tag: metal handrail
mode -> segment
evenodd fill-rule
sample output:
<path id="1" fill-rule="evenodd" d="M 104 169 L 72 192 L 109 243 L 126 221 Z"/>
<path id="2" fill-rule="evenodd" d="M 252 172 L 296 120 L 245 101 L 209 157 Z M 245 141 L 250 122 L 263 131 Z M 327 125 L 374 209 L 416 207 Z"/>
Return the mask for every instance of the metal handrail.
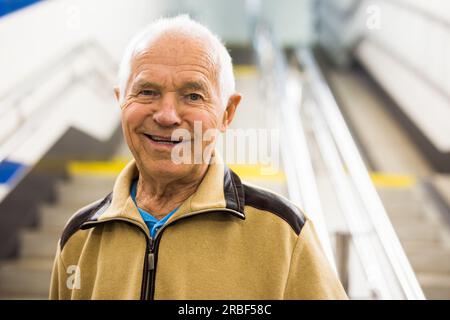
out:
<path id="1" fill-rule="evenodd" d="M 78 46 L 73 49 L 56 62 L 48 65 L 50 72 L 45 72 L 46 69 L 41 70 L 25 80 L 19 89 L 11 91 L 14 93 L 3 96 L 1 102 L 6 112 L 0 113 L 3 117 L 7 112 L 16 112 L 15 116 L 19 118 L 12 133 L 5 141 L 0 144 L 0 163 L 12 155 L 14 151 L 22 145 L 23 141 L 39 128 L 48 114 L 56 110 L 58 105 L 55 103 L 39 103 L 37 108 L 27 115 L 25 111 L 20 104 L 25 105 L 26 99 L 33 96 L 33 92 L 37 91 L 40 95 L 44 83 L 54 83 L 58 80 L 55 88 L 50 92 L 46 92 L 45 96 L 47 100 L 55 98 L 66 88 L 83 81 L 88 77 L 95 76 L 95 80 L 102 78 L 101 83 L 105 83 L 104 79 L 113 81 L 116 69 L 116 65 L 114 61 L 104 49 L 96 42 L 89 41 Z M 26 163 L 24 167 L 17 173 L 11 181 L 8 181 L 8 187 L 1 190 L 0 195 L 0 203 L 31 170 L 37 160 L 33 158 L 30 163 Z M 72 59 L 79 57 L 86 60 L 88 68 L 82 70 L 82 74 L 76 68 L 70 70 Z M 92 66 L 89 54 L 93 52 L 102 60 L 96 59 L 96 64 Z M 71 71 L 67 74 L 63 74 L 63 79 L 56 78 L 58 71 L 67 70 Z M 77 63 L 74 67 L 79 67 Z M 81 65 L 86 67 L 86 63 Z"/>
<path id="2" fill-rule="evenodd" d="M 392 299 L 393 295 L 390 292 L 388 284 L 384 278 L 379 259 L 375 254 L 376 248 L 370 237 L 373 232 L 373 228 L 365 222 L 363 218 L 359 213 L 363 211 L 359 202 L 355 200 L 356 196 L 351 183 L 345 170 L 345 166 L 339 154 L 339 151 L 334 143 L 333 138 L 317 105 L 308 107 L 307 111 L 311 118 L 312 126 L 321 155 L 329 172 L 330 178 L 336 191 L 336 195 L 347 226 L 349 230 L 349 234 L 363 268 L 366 278 L 369 282 L 370 290 L 374 298 Z"/>
<path id="3" fill-rule="evenodd" d="M 297 57 L 306 68 L 309 84 L 314 89 L 315 97 L 320 107 L 323 123 L 315 122 L 317 138 L 332 175 L 332 179 L 337 189 L 339 200 L 344 209 L 344 215 L 350 230 L 357 253 L 363 265 L 367 279 L 372 288 L 376 298 L 387 299 L 400 296 L 409 299 L 425 299 L 422 290 L 408 261 L 380 199 L 371 181 L 370 177 L 336 102 L 319 69 L 310 51 L 297 52 Z M 272 78 L 272 84 L 280 103 L 281 112 L 295 111 L 294 103 L 285 97 L 287 93 L 287 76 L 285 62 L 282 55 L 273 38 L 267 39 L 267 33 L 266 38 L 261 41 L 264 45 L 258 46 L 258 37 L 255 37 L 256 49 L 260 48 L 259 56 L 260 68 Z M 293 121 L 292 118 L 299 119 L 300 115 L 297 107 L 297 113 L 291 112 L 283 118 L 282 128 L 290 131 L 294 125 L 301 129 L 301 123 Z M 293 167 L 286 167 L 288 176 L 298 178 L 299 164 L 294 162 Z M 302 189 L 298 180 L 294 185 L 297 191 Z M 295 138 L 303 140 L 303 136 L 297 132 Z M 302 195 L 301 202 L 309 201 Z M 379 252 L 378 256 L 371 255 L 375 251 Z M 297 160 L 305 161 L 304 156 Z M 308 177 L 313 172 L 311 167 Z M 306 178 L 302 176 L 300 181 Z"/>
<path id="4" fill-rule="evenodd" d="M 19 129 L 21 127 L 36 128 L 39 124 L 39 119 L 28 120 L 21 107 L 22 102 L 36 91 L 40 89 L 42 85 L 51 79 L 60 71 L 67 68 L 67 65 L 74 61 L 78 57 L 84 54 L 88 54 L 90 50 L 93 50 L 101 55 L 103 63 L 107 63 L 108 69 L 115 72 L 116 64 L 114 60 L 104 48 L 96 41 L 86 41 L 74 47 L 60 58 L 40 68 L 21 82 L 16 85 L 17 89 L 11 90 L 6 94 L 0 98 L 0 119 L 10 113 L 16 113 L 19 120 L 12 136 L 8 138 L 8 142 L 0 144 L 0 163 L 8 157 L 10 152 L 18 146 L 23 135 Z M 70 82 L 76 81 L 77 75 L 71 75 L 64 86 L 67 87 Z M 42 110 L 35 110 L 34 113 L 40 114 Z"/>
<path id="5" fill-rule="evenodd" d="M 0 97 L 0 104 L 4 102 L 4 101 L 22 99 L 28 94 L 38 89 L 42 83 L 46 79 L 50 78 L 63 67 L 67 67 L 67 63 L 71 62 L 76 57 L 82 53 L 89 50 L 94 50 L 101 54 L 105 59 L 106 63 L 108 63 L 111 68 L 116 68 L 116 61 L 112 58 L 107 50 L 97 41 L 91 40 L 87 40 L 73 47 L 59 58 L 48 63 L 36 70 L 31 74 L 27 75 L 27 77 L 13 86 L 14 90 L 7 90 L 9 92 Z"/>
<path id="6" fill-rule="evenodd" d="M 288 177 L 288 191 L 291 201 L 302 206 L 313 221 L 326 256 L 336 273 L 336 265 L 329 236 L 325 226 L 320 199 L 307 142 L 298 113 L 301 97 L 301 92 L 294 93 L 290 90 L 300 90 L 297 82 L 291 80 L 287 73 L 287 64 L 283 55 L 271 35 L 268 24 L 258 23 L 255 29 L 254 45 L 263 75 L 269 79 L 271 89 L 275 91 L 275 98 L 280 107 L 278 112 L 281 117 L 279 120 L 284 142 L 281 147 L 285 173 Z"/>
<path id="7" fill-rule="evenodd" d="M 311 52 L 307 50 L 298 50 L 297 57 L 305 67 L 310 82 L 315 92 L 315 95 L 325 119 L 328 127 L 332 135 L 352 182 L 367 213 L 374 230 L 380 242 L 404 294 L 407 299 L 424 299 L 424 295 L 415 275 L 399 241 L 377 192 L 371 181 L 370 177 L 349 130 L 334 98 L 315 61 Z"/>

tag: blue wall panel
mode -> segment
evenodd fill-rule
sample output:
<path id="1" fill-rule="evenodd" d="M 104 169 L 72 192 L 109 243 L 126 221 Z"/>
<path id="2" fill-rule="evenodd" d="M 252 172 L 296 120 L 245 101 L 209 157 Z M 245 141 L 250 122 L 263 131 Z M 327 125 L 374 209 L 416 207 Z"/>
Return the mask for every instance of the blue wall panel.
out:
<path id="1" fill-rule="evenodd" d="M 25 168 L 25 165 L 23 164 L 7 160 L 4 160 L 0 162 L 0 184 L 5 184 L 10 182 L 14 177 L 17 174 L 23 169 Z"/>
<path id="2" fill-rule="evenodd" d="M 0 17 L 4 16 L 8 14 L 21 9 L 25 7 L 33 4 L 42 0 L 0 0 Z"/>

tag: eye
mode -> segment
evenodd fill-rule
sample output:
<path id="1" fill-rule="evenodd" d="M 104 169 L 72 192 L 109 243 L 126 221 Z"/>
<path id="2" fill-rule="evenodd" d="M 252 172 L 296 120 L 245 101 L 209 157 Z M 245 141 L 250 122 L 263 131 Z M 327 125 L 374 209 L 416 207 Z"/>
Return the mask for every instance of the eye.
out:
<path id="1" fill-rule="evenodd" d="M 203 98 L 200 94 L 194 93 L 192 93 L 187 95 L 187 98 L 192 101 L 198 101 L 203 100 Z"/>

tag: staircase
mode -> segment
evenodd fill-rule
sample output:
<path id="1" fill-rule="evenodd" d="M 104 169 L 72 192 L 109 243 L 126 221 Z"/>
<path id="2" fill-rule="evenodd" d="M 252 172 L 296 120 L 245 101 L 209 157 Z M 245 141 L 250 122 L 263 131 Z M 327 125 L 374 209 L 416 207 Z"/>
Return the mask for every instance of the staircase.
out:
<path id="1" fill-rule="evenodd" d="M 381 172 L 403 174 L 432 182 L 447 204 L 450 204 L 450 178 L 440 177 L 427 163 L 407 134 L 400 128 L 400 124 L 395 120 L 387 110 L 393 107 L 390 100 L 385 97 L 365 76 L 356 70 L 328 70 L 328 79 L 339 102 L 348 123 L 351 124 L 354 135 L 358 138 L 361 149 L 367 158 L 371 160 L 371 165 Z M 403 187 L 376 187 L 396 232 L 427 299 L 450 299 L 450 226 L 445 220 L 435 202 L 425 190 L 419 182 Z"/>
<path id="2" fill-rule="evenodd" d="M 391 220 L 416 275 L 427 299 L 450 299 L 450 254 L 449 231 L 444 221 L 441 221 L 440 217 L 433 205 L 427 198 L 418 185 L 414 186 L 402 188 L 378 188 L 378 191 L 384 203 Z"/>
<path id="3" fill-rule="evenodd" d="M 58 240 L 67 221 L 78 209 L 106 195 L 113 190 L 114 177 L 98 177 L 78 176 L 71 178 L 67 183 L 61 183 L 58 187 L 59 200 L 55 205 L 43 204 L 40 208 L 40 223 L 37 229 L 24 230 L 20 236 L 20 256 L 16 259 L 0 262 L 0 299 L 48 299 L 50 278 Z"/>

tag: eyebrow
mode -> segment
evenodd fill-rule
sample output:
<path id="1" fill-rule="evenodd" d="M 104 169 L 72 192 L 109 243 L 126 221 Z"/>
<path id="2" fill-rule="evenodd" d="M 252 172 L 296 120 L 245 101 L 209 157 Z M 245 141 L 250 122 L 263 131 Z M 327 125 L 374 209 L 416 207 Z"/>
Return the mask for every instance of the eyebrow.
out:
<path id="1" fill-rule="evenodd" d="M 208 92 L 207 86 L 204 83 L 195 81 L 190 81 L 183 84 L 180 89 L 183 90 L 197 90 L 202 91 L 206 93 Z"/>
<path id="2" fill-rule="evenodd" d="M 158 84 L 150 81 L 144 80 L 138 80 L 137 82 L 133 84 L 132 89 L 134 91 L 144 88 L 154 88 L 160 90 L 161 90 L 162 86 Z"/>
<path id="3" fill-rule="evenodd" d="M 208 89 L 207 85 L 200 81 L 189 81 L 185 83 L 181 85 L 181 86 L 178 90 L 182 91 L 189 90 L 196 90 L 201 91 L 206 94 L 207 92 L 208 94 Z M 140 90 L 144 88 L 153 88 L 159 90 L 157 91 L 162 91 L 163 87 L 159 84 L 154 82 L 143 79 L 141 79 L 132 85 L 132 91 L 135 92 Z"/>

